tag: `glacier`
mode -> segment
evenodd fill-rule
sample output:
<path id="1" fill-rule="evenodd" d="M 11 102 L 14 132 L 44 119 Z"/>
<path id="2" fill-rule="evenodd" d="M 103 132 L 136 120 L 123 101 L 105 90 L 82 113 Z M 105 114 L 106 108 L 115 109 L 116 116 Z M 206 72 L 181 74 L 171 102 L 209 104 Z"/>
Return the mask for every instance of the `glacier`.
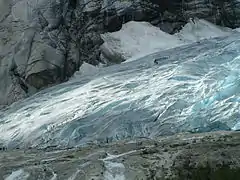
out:
<path id="1" fill-rule="evenodd" d="M 153 138 L 157 136 L 168 135 L 183 132 L 204 132 L 222 130 L 240 130 L 240 120 L 239 107 L 240 101 L 240 33 L 234 30 L 231 34 L 210 39 L 202 39 L 197 42 L 150 54 L 133 61 L 128 61 L 124 63 L 107 67 L 95 67 L 85 64 L 82 72 L 76 73 L 70 81 L 44 90 L 26 99 L 19 101 L 4 109 L 0 109 L 0 145 L 10 148 L 21 148 L 36 147 L 40 148 L 48 146 L 66 147 L 79 146 L 89 143 L 96 143 L 108 142 L 135 137 L 146 137 Z"/>
<path id="2" fill-rule="evenodd" d="M 130 21 L 123 25 L 120 31 L 102 34 L 101 37 L 105 42 L 101 45 L 102 58 L 105 62 L 112 61 L 120 62 L 136 60 L 145 55 L 148 54 L 165 50 L 199 41 L 205 39 L 213 38 L 222 36 L 226 36 L 230 35 L 234 31 L 238 31 L 238 29 L 233 30 L 233 29 L 218 26 L 203 19 L 193 18 L 178 32 L 172 35 L 162 31 L 158 28 L 147 22 L 142 22 Z"/>

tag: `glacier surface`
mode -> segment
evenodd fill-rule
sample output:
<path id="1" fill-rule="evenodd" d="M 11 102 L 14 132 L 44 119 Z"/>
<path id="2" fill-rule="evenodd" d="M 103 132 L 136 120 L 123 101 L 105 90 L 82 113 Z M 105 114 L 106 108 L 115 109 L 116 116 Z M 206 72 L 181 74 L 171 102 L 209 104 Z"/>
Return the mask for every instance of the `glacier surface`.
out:
<path id="1" fill-rule="evenodd" d="M 162 31 L 157 27 L 154 26 L 147 22 L 141 22 L 131 21 L 124 24 L 120 31 L 102 34 L 101 36 L 105 43 L 101 47 L 102 53 L 101 55 L 103 60 L 108 61 L 125 61 L 125 60 L 129 61 L 136 60 L 145 55 L 148 54 L 165 50 L 206 39 L 218 37 L 223 36 L 227 36 L 239 30 L 237 29 L 233 30 L 233 29 L 218 26 L 214 24 L 203 19 L 193 18 L 195 19 L 190 19 L 188 23 L 181 29 L 181 31 L 172 35 Z"/>
<path id="2" fill-rule="evenodd" d="M 219 37 L 213 39 L 205 40 L 164 51 L 154 53 L 141 58 L 136 61 L 132 61 L 117 65 L 95 69 L 89 66 L 85 66 L 87 70 L 95 72 L 83 75 L 78 74 L 68 82 L 44 90 L 28 98 L 15 103 L 5 109 L 0 110 L 0 144 L 12 148 L 56 146 L 62 147 L 83 145 L 90 142 L 108 142 L 121 139 L 142 136 L 151 138 L 161 135 L 168 135 L 181 132 L 200 132 L 220 130 L 238 130 L 240 126 L 240 116 L 239 112 L 240 102 L 240 33 L 236 32 L 229 36 Z"/>

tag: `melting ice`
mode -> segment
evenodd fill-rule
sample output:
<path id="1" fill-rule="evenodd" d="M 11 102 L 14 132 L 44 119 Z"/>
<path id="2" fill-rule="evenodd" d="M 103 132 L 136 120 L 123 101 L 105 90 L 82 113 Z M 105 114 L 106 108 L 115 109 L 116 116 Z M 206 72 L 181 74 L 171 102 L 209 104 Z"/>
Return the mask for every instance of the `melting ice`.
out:
<path id="1" fill-rule="evenodd" d="M 49 145 L 66 146 L 75 146 L 94 141 L 109 141 L 132 137 L 153 137 L 161 135 L 167 135 L 186 131 L 197 132 L 238 129 L 240 121 L 239 109 L 240 99 L 240 43 L 239 32 L 229 36 L 206 40 L 149 55 L 137 60 L 96 70 L 95 74 L 76 75 L 71 81 L 42 91 L 27 99 L 18 102 L 5 109 L 0 111 L 0 143 L 12 147 L 45 146 Z M 158 63 L 153 63 L 155 58 Z"/>

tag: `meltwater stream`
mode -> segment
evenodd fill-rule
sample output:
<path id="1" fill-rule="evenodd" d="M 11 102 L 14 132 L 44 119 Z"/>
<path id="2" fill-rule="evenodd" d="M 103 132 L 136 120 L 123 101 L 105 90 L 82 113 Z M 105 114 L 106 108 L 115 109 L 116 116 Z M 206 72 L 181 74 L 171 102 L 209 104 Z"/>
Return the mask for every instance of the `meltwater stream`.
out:
<path id="1" fill-rule="evenodd" d="M 228 37 L 216 38 L 149 55 L 138 60 L 100 69 L 95 76 L 78 76 L 66 83 L 44 90 L 29 98 L 12 105 L 8 108 L 0 111 L 0 143 L 9 147 L 27 147 L 31 146 L 44 147 L 49 145 L 66 146 L 76 146 L 91 142 L 109 141 L 132 137 L 151 137 L 162 135 L 167 135 L 185 131 L 198 132 L 221 130 L 238 130 L 240 126 L 240 116 L 239 112 L 240 102 L 240 34 L 236 33 Z M 153 63 L 156 58 L 158 63 Z"/>

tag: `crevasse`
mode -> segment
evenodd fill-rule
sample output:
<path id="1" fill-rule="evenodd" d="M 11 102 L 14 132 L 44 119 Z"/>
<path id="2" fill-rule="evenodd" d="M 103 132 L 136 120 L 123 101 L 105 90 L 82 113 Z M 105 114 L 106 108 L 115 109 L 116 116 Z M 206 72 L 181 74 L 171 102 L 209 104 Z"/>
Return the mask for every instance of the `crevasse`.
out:
<path id="1" fill-rule="evenodd" d="M 50 145 L 65 146 L 76 146 L 91 142 L 107 142 L 126 138 L 146 136 L 150 138 L 161 135 L 167 135 L 182 132 L 201 132 L 219 130 L 237 130 L 240 122 L 239 109 L 239 103 L 240 79 L 239 75 L 240 57 L 240 44 L 239 33 L 236 32 L 229 36 L 200 41 L 189 45 L 185 45 L 177 48 L 148 55 L 137 60 L 104 68 L 100 68 L 93 74 L 85 75 L 77 74 L 69 82 L 44 90 L 33 96 L 12 105 L 8 108 L 0 111 L 0 143 L 9 147 L 24 147 L 35 146 L 42 147 Z M 158 63 L 154 63 L 155 58 Z"/>

